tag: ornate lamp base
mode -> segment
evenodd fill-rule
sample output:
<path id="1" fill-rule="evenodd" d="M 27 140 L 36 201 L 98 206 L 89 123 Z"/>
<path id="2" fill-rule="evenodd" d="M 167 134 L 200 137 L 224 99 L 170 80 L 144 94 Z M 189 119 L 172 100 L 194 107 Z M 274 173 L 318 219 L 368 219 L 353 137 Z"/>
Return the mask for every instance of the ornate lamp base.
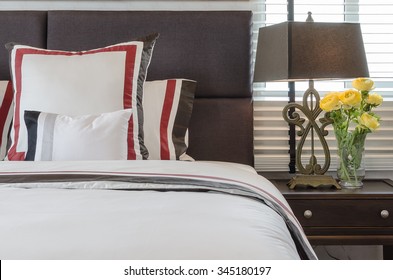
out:
<path id="1" fill-rule="evenodd" d="M 340 190 L 341 187 L 332 176 L 323 175 L 327 172 L 330 165 L 330 153 L 327 142 L 325 138 L 328 134 L 328 131 L 324 128 L 328 125 L 332 123 L 332 121 L 326 112 L 324 117 L 319 119 L 320 125 L 317 121 L 322 110 L 319 106 L 320 98 L 319 93 L 315 90 L 313 80 L 309 80 L 309 87 L 303 97 L 303 105 L 293 102 L 288 103 L 283 110 L 283 117 L 289 124 L 298 126 L 300 130 L 296 133 L 300 138 L 297 145 L 296 152 L 296 169 L 301 175 L 297 175 L 290 180 L 287 184 L 291 190 L 297 185 L 311 186 L 315 188 L 322 186 L 333 186 Z M 318 136 L 320 145 L 322 146 L 324 157 L 324 166 L 319 165 L 315 152 L 315 137 L 314 132 Z M 311 154 L 308 161 L 308 164 L 305 164 L 302 159 L 304 145 L 310 132 L 310 137 L 309 137 L 311 145 L 310 150 Z M 301 117 L 302 114 L 305 118 Z"/>
<path id="2" fill-rule="evenodd" d="M 341 187 L 333 177 L 326 175 L 295 175 L 287 184 L 290 189 L 293 189 L 298 185 L 310 186 L 316 188 L 320 186 L 333 186 L 337 188 L 335 189 L 341 189 Z"/>

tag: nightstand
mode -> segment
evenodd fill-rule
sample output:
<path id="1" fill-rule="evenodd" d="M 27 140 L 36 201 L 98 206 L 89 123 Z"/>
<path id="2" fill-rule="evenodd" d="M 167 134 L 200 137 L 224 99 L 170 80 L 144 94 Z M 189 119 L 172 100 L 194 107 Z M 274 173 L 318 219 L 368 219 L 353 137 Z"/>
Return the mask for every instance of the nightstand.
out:
<path id="1" fill-rule="evenodd" d="M 302 226 L 311 244 L 316 245 L 384 245 L 384 259 L 393 259 L 393 181 L 388 179 L 375 179 L 365 180 L 363 188 L 354 190 L 337 190 L 333 188 L 325 188 L 297 187 L 291 191 L 286 184 L 289 180 L 279 179 L 280 180 L 270 179 L 284 195 Z"/>

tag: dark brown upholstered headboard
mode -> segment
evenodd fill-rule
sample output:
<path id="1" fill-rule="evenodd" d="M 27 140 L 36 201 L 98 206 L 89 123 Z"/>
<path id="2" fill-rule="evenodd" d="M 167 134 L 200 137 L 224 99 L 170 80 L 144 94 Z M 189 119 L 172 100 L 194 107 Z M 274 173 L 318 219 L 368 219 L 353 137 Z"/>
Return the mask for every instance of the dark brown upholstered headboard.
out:
<path id="1" fill-rule="evenodd" d="M 8 63 L 9 58 L 7 50 L 4 47 L 5 44 L 11 41 L 38 47 L 45 48 L 47 39 L 47 13 L 39 11 L 14 11 L 10 12 L 1 10 L 0 15 L 0 80 L 10 80 L 10 73 Z"/>
<path id="2" fill-rule="evenodd" d="M 247 11 L 81 11 L 16 12 L 0 12 L 0 44 L 12 41 L 50 49 L 77 50 L 89 49 L 130 40 L 156 32 L 161 34 L 156 44 L 148 74 L 148 80 L 171 78 L 189 78 L 198 82 L 193 114 L 190 126 L 190 145 L 188 153 L 198 160 L 218 160 L 243 163 L 253 165 L 253 121 L 251 75 L 251 35 L 252 13 Z M 5 56 L 6 52 L 2 50 L 0 54 L 0 80 L 9 78 Z"/>

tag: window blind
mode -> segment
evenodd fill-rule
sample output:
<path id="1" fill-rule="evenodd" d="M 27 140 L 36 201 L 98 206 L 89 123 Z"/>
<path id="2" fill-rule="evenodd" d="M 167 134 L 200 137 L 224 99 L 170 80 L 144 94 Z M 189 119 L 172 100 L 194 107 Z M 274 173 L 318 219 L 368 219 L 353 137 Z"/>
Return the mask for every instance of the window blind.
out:
<path id="1" fill-rule="evenodd" d="M 376 91 L 384 97 L 384 104 L 374 111 L 382 117 L 381 126 L 378 132 L 368 134 L 366 142 L 366 169 L 371 170 L 393 170 L 393 1 L 389 0 L 293 0 L 293 17 L 295 21 L 305 21 L 307 17 L 307 12 L 311 11 L 315 22 L 359 22 L 361 25 L 370 74 L 371 78 L 375 81 Z M 289 147 L 288 124 L 282 119 L 282 109 L 288 102 L 288 84 L 281 82 L 275 83 L 254 83 L 254 134 L 255 166 L 258 171 L 288 171 L 289 158 Z M 261 0 L 256 2 L 254 14 L 254 46 L 256 46 L 258 31 L 260 27 L 286 21 L 288 13 L 287 1 L 277 0 Z M 315 81 L 315 86 L 322 98 L 328 91 L 340 91 L 351 87 L 350 80 L 340 81 Z M 335 171 L 337 162 L 336 153 L 337 149 L 334 134 L 330 125 L 327 138 L 332 158 L 330 169 Z M 295 82 L 295 95 L 296 101 L 301 103 L 303 94 L 308 86 L 308 82 Z M 322 148 L 317 143 L 316 148 L 317 157 L 322 165 Z M 309 159 L 305 155 L 305 160 Z M 310 144 L 309 140 L 306 145 Z"/>
<path id="2" fill-rule="evenodd" d="M 288 127 L 281 114 L 283 107 L 288 103 L 288 89 L 286 83 L 254 83 L 254 141 L 255 169 L 258 171 L 287 171 L 289 162 Z M 283 22 L 287 20 L 287 2 L 282 0 L 265 0 L 261 1 L 255 1 L 257 4 L 253 13 L 254 17 L 253 28 L 253 36 L 254 56 L 255 58 L 255 47 L 256 49 L 259 28 L 261 27 Z"/>

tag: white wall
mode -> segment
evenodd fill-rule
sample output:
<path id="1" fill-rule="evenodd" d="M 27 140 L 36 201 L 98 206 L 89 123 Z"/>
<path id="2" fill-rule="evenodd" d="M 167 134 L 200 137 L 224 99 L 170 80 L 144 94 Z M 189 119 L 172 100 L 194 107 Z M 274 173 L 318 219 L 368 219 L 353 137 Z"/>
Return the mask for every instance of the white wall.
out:
<path id="1" fill-rule="evenodd" d="M 21 0 L 6 1 L 0 0 L 0 10 L 55 10 L 68 9 L 91 10 L 253 10 L 255 4 L 255 0 L 231 1 L 184 1 L 180 0 L 174 1 L 157 1 L 147 0 L 143 1 L 125 0 L 120 1 L 116 0 L 112 1 L 105 0 L 77 1 L 72 0 L 60 1 L 54 0 L 50 1 L 38 0 L 19 1 Z"/>

